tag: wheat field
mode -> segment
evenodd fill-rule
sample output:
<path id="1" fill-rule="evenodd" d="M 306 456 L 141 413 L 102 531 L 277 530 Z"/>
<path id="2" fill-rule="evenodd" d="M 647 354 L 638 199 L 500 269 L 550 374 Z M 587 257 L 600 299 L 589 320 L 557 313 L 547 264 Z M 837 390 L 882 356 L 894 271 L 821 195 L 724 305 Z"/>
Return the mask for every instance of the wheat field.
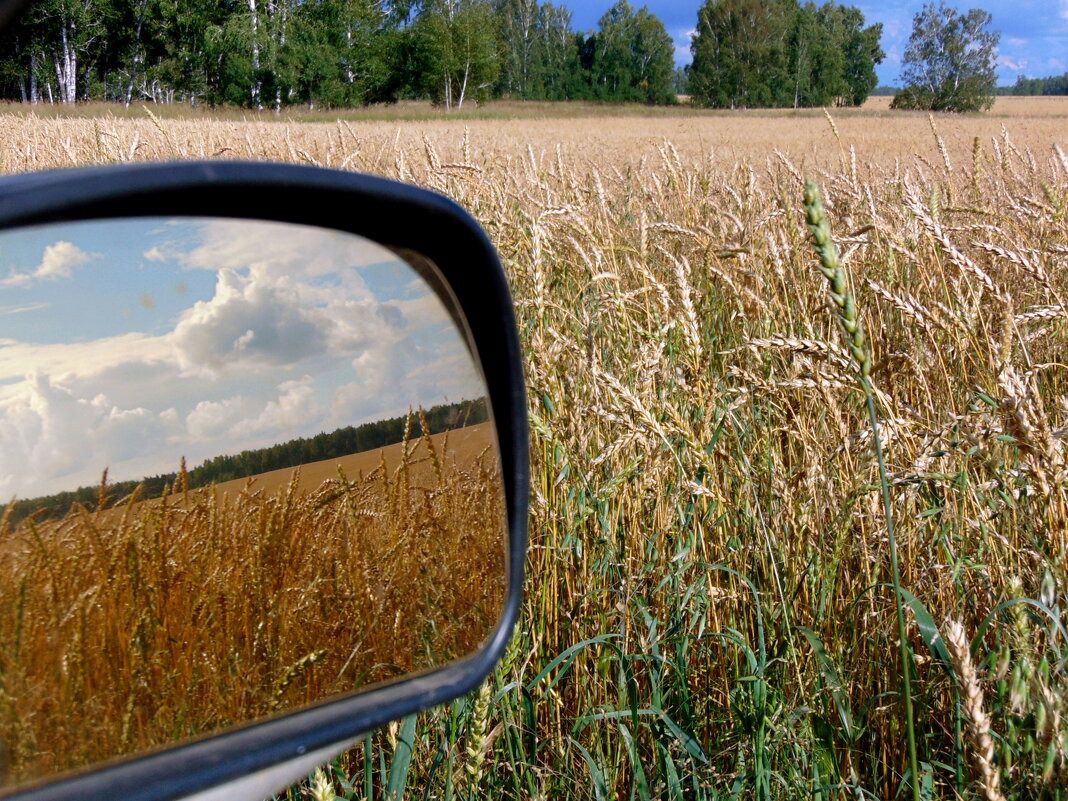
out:
<path id="1" fill-rule="evenodd" d="M 292 796 L 379 798 L 399 783 L 414 798 L 714 799 L 719 798 L 895 798 L 912 781 L 930 798 L 1064 798 L 1068 792 L 1068 521 L 1068 311 L 1068 103 L 1003 98 L 989 115 L 956 117 L 886 112 L 721 113 L 555 119 L 296 122 L 0 116 L 5 171 L 163 158 L 272 159 L 367 171 L 421 184 L 456 198 L 484 225 L 502 255 L 515 297 L 530 397 L 533 485 L 527 595 L 518 631 L 501 666 L 480 693 L 383 731 Z M 804 178 L 819 184 L 867 342 L 900 562 L 914 712 L 906 716 L 901 697 L 903 669 L 873 428 L 805 223 Z M 412 762 L 388 769 L 402 739 L 413 744 Z M 904 745 L 908 724 L 916 730 L 916 776 Z"/>

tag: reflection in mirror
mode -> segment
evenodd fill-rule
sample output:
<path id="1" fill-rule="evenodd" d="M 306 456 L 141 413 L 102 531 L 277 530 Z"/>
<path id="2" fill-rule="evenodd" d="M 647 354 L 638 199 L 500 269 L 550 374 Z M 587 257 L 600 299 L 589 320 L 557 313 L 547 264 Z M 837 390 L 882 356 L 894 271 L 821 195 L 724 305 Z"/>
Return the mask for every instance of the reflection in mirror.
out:
<path id="1" fill-rule="evenodd" d="M 455 310 L 426 259 L 401 257 L 361 236 L 317 228 L 248 220 L 139 218 L 44 226 L 0 232 L 0 497 L 11 499 L 0 523 L 0 789 L 261 718 L 461 657 L 480 646 L 498 620 L 505 588 L 505 521 L 500 466 L 484 384 Z"/>

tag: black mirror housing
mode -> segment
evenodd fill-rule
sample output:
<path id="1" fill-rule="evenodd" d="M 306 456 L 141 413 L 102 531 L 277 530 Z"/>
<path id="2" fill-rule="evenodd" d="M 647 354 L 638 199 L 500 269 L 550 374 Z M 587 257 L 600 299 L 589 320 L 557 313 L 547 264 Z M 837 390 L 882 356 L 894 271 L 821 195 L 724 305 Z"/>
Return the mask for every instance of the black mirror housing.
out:
<path id="1" fill-rule="evenodd" d="M 52 223 L 136 217 L 220 217 L 311 225 L 356 234 L 398 252 L 416 251 L 434 262 L 463 315 L 482 366 L 499 447 L 508 530 L 507 591 L 500 621 L 481 649 L 452 664 L 201 739 L 14 790 L 15 798 L 37 801 L 77 798 L 158 801 L 187 797 L 212 798 L 212 788 L 244 781 L 248 796 L 266 795 L 303 775 L 361 736 L 388 722 L 458 697 L 479 685 L 503 653 L 519 612 L 525 555 L 529 477 L 526 403 L 518 337 L 507 281 L 494 248 L 478 224 L 454 202 L 431 192 L 377 177 L 293 165 L 215 161 L 137 165 L 57 171 L 8 177 L 0 181 L 0 230 Z"/>

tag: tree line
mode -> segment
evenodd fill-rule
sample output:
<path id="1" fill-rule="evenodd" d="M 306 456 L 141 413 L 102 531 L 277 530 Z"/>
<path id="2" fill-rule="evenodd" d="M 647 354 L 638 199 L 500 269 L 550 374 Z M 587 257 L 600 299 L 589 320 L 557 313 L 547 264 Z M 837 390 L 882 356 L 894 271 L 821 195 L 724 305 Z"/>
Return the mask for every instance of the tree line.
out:
<path id="1" fill-rule="evenodd" d="M 35 512 L 41 519 L 64 517 L 75 505 L 90 509 L 123 502 L 139 489 L 139 500 L 148 500 L 179 489 L 183 479 L 191 489 L 373 450 L 422 436 L 423 430 L 419 416 L 410 414 L 321 433 L 312 437 L 295 439 L 260 449 L 251 449 L 210 459 L 186 473 L 184 479 L 177 471 L 139 479 L 106 484 L 106 471 L 104 486 L 84 487 L 37 498 L 15 501 L 5 513 L 6 524 L 13 526 Z M 436 434 L 488 421 L 488 409 L 485 398 L 435 406 L 424 412 L 430 434 Z"/>
<path id="2" fill-rule="evenodd" d="M 178 102 L 280 109 L 287 106 L 350 107 L 407 98 L 429 98 L 448 107 L 499 97 L 539 100 L 583 99 L 661 103 L 674 101 L 674 46 L 661 21 L 647 10 L 619 0 L 604 14 L 595 32 L 575 32 L 568 8 L 536 0 L 38 0 L 0 37 L 0 96 L 17 101 L 69 103 L 93 100 L 116 102 Z"/>
<path id="3" fill-rule="evenodd" d="M 1068 95 L 1068 72 L 1061 75 L 1037 78 L 1018 77 L 1014 85 L 1006 87 L 999 88 L 999 94 L 1025 96 L 1057 96 Z"/>
<path id="4" fill-rule="evenodd" d="M 407 98 L 428 98 L 449 108 L 500 97 L 530 100 L 582 100 L 670 104 L 679 94 L 692 93 L 697 104 L 710 107 L 803 106 L 861 103 L 875 84 L 874 66 L 881 61 L 880 25 L 866 26 L 859 9 L 829 2 L 822 6 L 791 0 L 708 0 L 699 11 L 692 69 L 675 70 L 673 40 L 656 14 L 618 0 L 600 18 L 596 31 L 575 31 L 567 6 L 536 0 L 38 0 L 0 36 L 0 98 L 30 102 L 74 103 L 83 101 L 183 103 L 281 109 L 285 107 L 352 107 Z"/>

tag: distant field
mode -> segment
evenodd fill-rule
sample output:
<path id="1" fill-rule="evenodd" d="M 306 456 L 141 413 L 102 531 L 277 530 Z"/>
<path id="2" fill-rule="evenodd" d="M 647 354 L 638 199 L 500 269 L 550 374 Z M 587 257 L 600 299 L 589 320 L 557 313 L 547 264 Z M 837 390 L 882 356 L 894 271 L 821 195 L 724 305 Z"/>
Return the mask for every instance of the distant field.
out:
<path id="1" fill-rule="evenodd" d="M 130 109 L 131 115 L 68 119 L 46 115 L 53 109 L 38 108 L 29 113 L 0 114 L 0 141 L 4 142 L 2 170 L 16 172 L 79 164 L 185 158 L 269 159 L 418 177 L 428 153 L 423 138 L 427 137 L 440 164 L 516 164 L 527 160 L 529 147 L 538 158 L 553 159 L 558 146 L 567 160 L 609 165 L 635 164 L 656 154 L 658 146 L 667 140 L 685 161 L 715 169 L 776 159 L 776 151 L 810 169 L 835 170 L 851 145 L 859 162 L 884 165 L 929 156 L 934 141 L 927 113 L 887 111 L 888 98 L 873 98 L 863 109 L 829 109 L 839 134 L 837 138 L 823 110 L 698 111 L 687 107 L 660 109 L 569 104 L 491 104 L 485 111 L 488 117 L 457 115 L 451 118 L 427 105 L 411 104 L 384 110 L 400 116 L 375 120 L 373 108 L 365 116 L 333 115 L 322 122 L 280 121 L 271 114 L 224 114 L 183 119 L 152 118 L 142 109 Z M 954 164 L 967 162 L 976 136 L 984 140 L 999 136 L 1006 125 L 1016 146 L 1045 150 L 1055 141 L 1067 146 L 1068 98 L 999 98 L 991 114 L 935 116 L 935 123 Z M 404 119 L 402 109 L 414 107 L 428 113 L 424 118 Z M 466 131 L 468 154 L 462 150 Z"/>
<path id="2" fill-rule="evenodd" d="M 234 496 L 247 490 L 272 494 L 287 487 L 296 473 L 299 478 L 298 488 L 304 492 L 317 490 L 325 481 L 337 480 L 339 467 L 350 481 L 359 481 L 384 465 L 388 471 L 394 471 L 405 457 L 416 481 L 425 482 L 433 478 L 432 462 L 425 442 L 421 439 L 410 443 L 399 443 L 365 452 L 303 465 L 298 468 L 287 468 L 256 475 L 251 484 L 247 478 L 211 485 L 216 494 Z M 484 423 L 433 435 L 430 440 L 448 460 L 459 469 L 465 469 L 488 452 L 492 456 L 495 452 L 495 435 L 492 423 Z"/>
<path id="3" fill-rule="evenodd" d="M 349 109 L 315 109 L 291 107 L 278 114 L 271 110 L 258 111 L 233 107 L 218 108 L 194 107 L 184 104 L 159 104 L 133 103 L 130 107 L 96 102 L 72 106 L 0 102 L 0 114 L 33 115 L 44 118 L 137 118 L 146 116 L 145 108 L 161 119 L 180 119 L 267 122 L 328 122 L 340 119 L 352 121 L 396 121 L 544 119 L 599 119 L 609 117 L 639 117 L 647 119 L 704 116 L 757 115 L 800 115 L 820 113 L 821 109 L 758 109 L 737 111 L 694 108 L 690 95 L 678 95 L 678 106 L 650 106 L 639 104 L 613 104 L 578 101 L 557 102 L 496 100 L 481 105 L 470 103 L 460 110 L 448 111 L 427 101 L 404 100 L 396 103 Z M 1068 97 L 1026 97 L 998 96 L 989 114 L 1012 116 L 1068 116 Z M 850 108 L 830 109 L 833 113 L 846 115 L 876 111 L 888 111 L 892 98 L 888 96 L 873 96 L 859 109 Z"/>
<path id="4" fill-rule="evenodd" d="M 1068 115 L 1068 96 L 997 96 L 992 110 L 971 116 L 1039 117 L 1063 117 Z M 890 104 L 894 98 L 887 96 L 869 98 L 862 108 L 863 111 L 890 111 Z M 893 114 L 903 113 L 894 110 Z"/>

